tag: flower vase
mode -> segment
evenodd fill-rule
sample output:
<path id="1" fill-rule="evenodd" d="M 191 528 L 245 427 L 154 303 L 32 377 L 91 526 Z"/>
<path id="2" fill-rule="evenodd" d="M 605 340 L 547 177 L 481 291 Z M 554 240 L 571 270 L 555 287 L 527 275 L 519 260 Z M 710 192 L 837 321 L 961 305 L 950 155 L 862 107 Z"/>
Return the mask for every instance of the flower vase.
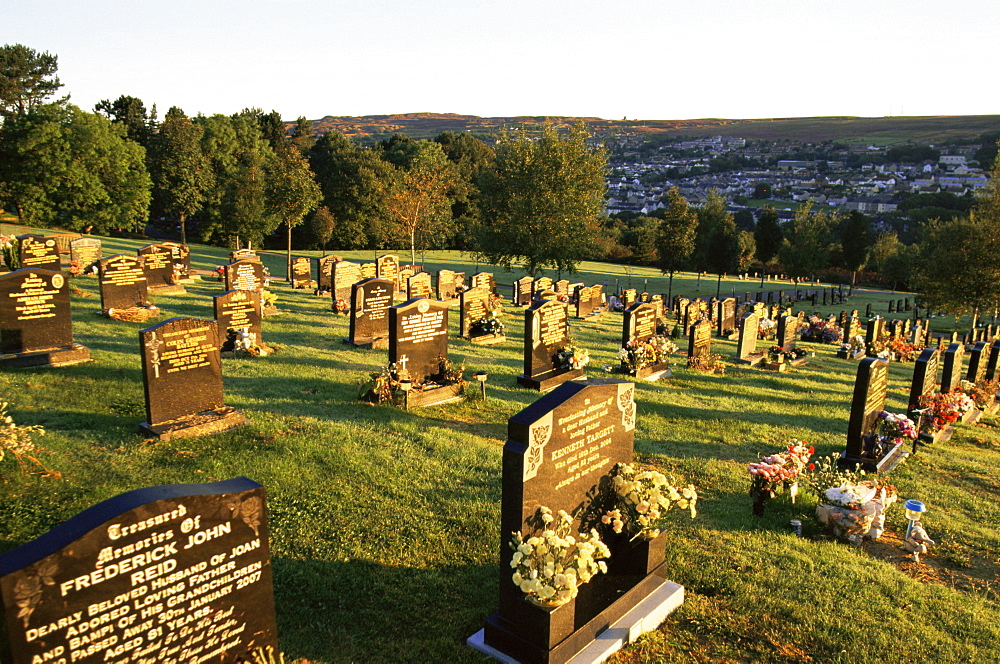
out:
<path id="1" fill-rule="evenodd" d="M 763 490 L 756 490 L 751 492 L 752 500 L 753 501 L 752 506 L 753 514 L 759 517 L 764 515 L 766 503 L 771 497 L 771 492 Z"/>
<path id="2" fill-rule="evenodd" d="M 611 554 L 608 560 L 608 574 L 615 576 L 646 576 L 656 570 L 665 561 L 666 532 L 660 532 L 656 537 L 650 538 L 640 536 L 633 539 L 624 533 L 615 536 L 607 541 Z"/>

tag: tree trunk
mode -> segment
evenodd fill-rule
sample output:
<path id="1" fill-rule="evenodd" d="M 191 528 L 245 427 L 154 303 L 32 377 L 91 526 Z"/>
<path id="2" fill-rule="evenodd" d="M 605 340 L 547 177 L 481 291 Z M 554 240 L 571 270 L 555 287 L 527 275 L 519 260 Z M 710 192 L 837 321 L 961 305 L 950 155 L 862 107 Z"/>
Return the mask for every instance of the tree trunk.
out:
<path id="1" fill-rule="evenodd" d="M 292 226 L 290 221 L 286 221 L 287 235 L 286 258 L 286 281 L 290 283 L 292 282 L 292 259 L 291 255 L 292 241 Z"/>
<path id="2" fill-rule="evenodd" d="M 415 230 L 411 230 L 410 235 L 410 247 L 411 259 L 410 266 L 416 266 L 415 249 Z"/>
<path id="3" fill-rule="evenodd" d="M 180 227 L 181 237 L 181 245 L 187 245 L 186 236 L 186 214 L 182 212 L 179 216 Z"/>
<path id="4" fill-rule="evenodd" d="M 668 299 L 667 306 L 672 308 L 672 280 L 674 275 L 674 271 L 672 269 L 669 273 L 668 288 Z"/>

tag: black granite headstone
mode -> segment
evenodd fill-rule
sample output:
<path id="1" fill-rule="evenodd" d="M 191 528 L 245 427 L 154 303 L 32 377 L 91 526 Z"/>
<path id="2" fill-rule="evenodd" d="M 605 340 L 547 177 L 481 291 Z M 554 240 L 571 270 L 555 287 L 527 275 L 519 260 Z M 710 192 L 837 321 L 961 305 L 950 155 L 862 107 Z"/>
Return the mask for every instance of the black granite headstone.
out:
<path id="1" fill-rule="evenodd" d="M 567 305 L 555 300 L 540 300 L 524 311 L 524 373 L 517 377 L 518 384 L 534 389 L 545 391 L 563 382 L 583 375 L 583 369 L 563 369 L 556 366 L 555 359 L 557 352 L 569 345 L 569 328 L 567 312 Z"/>
<path id="2" fill-rule="evenodd" d="M 839 462 L 844 466 L 860 465 L 867 470 L 876 471 L 887 471 L 889 465 L 894 466 L 899 460 L 896 455 L 882 459 L 871 458 L 865 455 L 865 437 L 871 436 L 875 431 L 879 414 L 884 408 L 888 383 L 888 362 L 875 358 L 865 358 L 859 363 L 853 395 L 848 426 L 846 449 Z"/>
<path id="3" fill-rule="evenodd" d="M 974 347 L 970 352 L 966 380 L 974 384 L 977 384 L 984 380 L 986 370 L 987 358 L 986 354 L 987 346 L 986 341 L 981 341 L 976 343 Z"/>
<path id="4" fill-rule="evenodd" d="M 307 289 L 311 288 L 313 283 L 312 274 L 312 260 L 306 257 L 295 257 L 292 261 L 292 285 L 293 289 Z"/>
<path id="5" fill-rule="evenodd" d="M 908 409 L 911 414 L 915 410 L 920 408 L 919 401 L 920 397 L 935 392 L 937 385 L 937 376 L 940 363 L 940 351 L 935 348 L 925 348 L 914 362 L 914 370 L 908 404 Z"/>
<path id="6" fill-rule="evenodd" d="M 35 540 L 0 555 L 0 591 L 6 627 L 5 650 L 0 656 L 8 664 L 102 664 L 106 663 L 171 664 L 210 662 L 225 664 L 246 661 L 253 649 L 277 645 L 267 511 L 263 486 L 244 477 L 207 484 L 181 484 L 154 486 L 125 493 L 93 506 L 62 523 Z"/>
<path id="7" fill-rule="evenodd" d="M 142 266 L 142 260 L 137 256 L 117 255 L 99 261 L 99 278 L 102 309 L 106 311 L 112 309 L 126 309 L 138 306 L 143 307 L 149 305 L 147 286 L 147 278 Z"/>
<path id="8" fill-rule="evenodd" d="M 457 296 L 454 278 L 454 271 L 445 269 L 437 271 L 437 295 L 439 300 L 445 301 L 453 299 Z"/>
<path id="9" fill-rule="evenodd" d="M 339 261 L 339 257 L 332 255 L 326 255 L 317 259 L 317 287 L 319 291 L 324 293 L 332 291 L 334 287 L 333 272 L 333 265 Z M 349 285 L 348 289 L 340 299 L 348 300 L 349 295 Z"/>
<path id="10" fill-rule="evenodd" d="M 658 320 L 656 316 L 656 308 L 650 303 L 639 303 L 633 305 L 624 311 L 621 344 L 624 348 L 632 339 L 641 345 L 656 335 Z"/>
<path id="11" fill-rule="evenodd" d="M 50 237 L 32 234 L 18 236 L 20 268 L 29 268 L 61 271 L 61 260 L 57 241 L 54 237 Z"/>
<path id="12" fill-rule="evenodd" d="M 700 320 L 690 326 L 689 331 L 688 356 L 689 361 L 704 358 L 708 356 L 711 349 L 712 327 L 711 323 L 706 320 Z"/>
<path id="13" fill-rule="evenodd" d="M 176 283 L 175 284 L 173 254 L 170 248 L 159 244 L 143 246 L 136 251 L 140 258 L 147 278 L 147 288 L 150 293 L 179 292 L 184 292 L 184 287 Z"/>
<path id="14" fill-rule="evenodd" d="M 224 405 L 217 320 L 176 317 L 139 331 L 146 405 L 147 421 L 140 425 L 140 431 L 149 436 L 163 439 L 203 435 L 228 429 L 243 423 L 246 419 L 241 413 Z"/>
<path id="15" fill-rule="evenodd" d="M 430 274 L 425 272 L 421 272 L 409 277 L 406 281 L 407 299 L 421 298 L 428 299 L 433 298 L 432 283 L 432 279 Z"/>
<path id="16" fill-rule="evenodd" d="M 0 366 L 15 367 L 42 366 L 63 366 L 86 361 L 90 358 L 88 349 L 73 342 L 69 286 L 65 273 L 43 269 L 23 268 L 0 276 Z"/>
<path id="17" fill-rule="evenodd" d="M 727 337 L 736 331 L 736 298 L 725 298 L 717 304 L 717 314 L 715 320 L 718 336 Z"/>
<path id="18" fill-rule="evenodd" d="M 230 253 L 230 263 L 234 263 L 245 260 L 258 262 L 262 262 L 256 251 L 246 248 L 248 249 L 239 249 L 235 250 Z"/>
<path id="19" fill-rule="evenodd" d="M 249 333 L 254 334 L 259 344 L 263 343 L 262 334 L 262 308 L 261 293 L 254 291 L 233 290 L 213 296 L 214 315 L 219 324 L 220 340 L 220 349 L 230 350 L 227 343 L 229 331 L 239 331 L 245 327 Z"/>
<path id="20" fill-rule="evenodd" d="M 331 264 L 332 298 L 334 302 L 341 299 L 347 301 L 350 299 L 353 285 L 362 280 L 362 275 L 360 267 L 357 263 L 346 261 L 336 261 Z"/>
<path id="21" fill-rule="evenodd" d="M 190 249 L 190 245 L 170 242 L 165 242 L 161 245 L 170 249 L 176 275 L 182 278 L 189 278 L 191 273 L 191 268 Z"/>
<path id="22" fill-rule="evenodd" d="M 392 304 L 395 291 L 395 283 L 389 280 L 373 278 L 361 281 L 352 286 L 349 343 L 358 346 L 387 347 L 389 330 L 389 316 L 388 311 Z"/>
<path id="23" fill-rule="evenodd" d="M 489 301 L 491 294 L 487 289 L 475 287 L 464 291 L 459 295 L 460 303 L 460 336 L 467 339 L 471 338 L 473 324 L 487 316 L 489 309 Z"/>
<path id="24" fill-rule="evenodd" d="M 83 237 L 74 239 L 70 243 L 70 251 L 71 261 L 75 262 L 81 271 L 85 273 L 90 271 L 98 262 L 103 257 L 102 252 L 102 245 L 99 239 L 91 237 Z"/>
<path id="25" fill-rule="evenodd" d="M 407 374 L 414 384 L 418 386 L 424 383 L 428 377 L 438 373 L 440 361 L 448 358 L 448 306 L 440 302 L 427 299 L 412 299 L 389 309 L 389 361 L 397 366 L 400 375 Z"/>
<path id="26" fill-rule="evenodd" d="M 226 290 L 244 290 L 261 291 L 265 286 L 264 270 L 262 263 L 250 260 L 241 260 L 224 266 L 224 281 Z"/>
<path id="27" fill-rule="evenodd" d="M 387 254 L 378 257 L 376 261 L 376 277 L 379 279 L 389 281 L 394 284 L 394 288 L 398 288 L 399 273 L 400 267 L 399 261 L 396 255 Z"/>
<path id="28" fill-rule="evenodd" d="M 985 376 L 986 381 L 992 381 L 997 379 L 997 373 L 998 363 L 1000 363 L 1000 339 L 995 339 L 990 346 Z"/>
<path id="29" fill-rule="evenodd" d="M 948 346 L 943 355 L 942 367 L 941 392 L 944 393 L 955 391 L 961 379 L 964 356 L 964 345 L 958 342 L 953 342 Z"/>
<path id="30" fill-rule="evenodd" d="M 592 315 L 599 303 L 595 304 L 592 287 L 582 286 L 578 286 L 575 293 L 576 318 L 584 319 Z"/>

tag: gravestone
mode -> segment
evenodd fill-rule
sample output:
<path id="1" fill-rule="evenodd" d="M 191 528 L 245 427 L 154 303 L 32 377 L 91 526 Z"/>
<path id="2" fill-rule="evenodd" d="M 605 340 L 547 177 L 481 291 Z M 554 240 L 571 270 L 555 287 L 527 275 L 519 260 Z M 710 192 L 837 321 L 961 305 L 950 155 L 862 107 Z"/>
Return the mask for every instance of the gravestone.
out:
<path id="1" fill-rule="evenodd" d="M 139 331 L 147 421 L 139 425 L 140 432 L 147 437 L 167 440 L 176 437 L 201 436 L 233 428 L 245 422 L 244 414 L 224 405 L 218 327 L 217 321 L 192 318 L 176 317 Z"/>
<path id="2" fill-rule="evenodd" d="M 507 339 L 503 333 L 475 333 L 474 324 L 488 316 L 490 310 L 489 306 L 490 300 L 493 296 L 489 290 L 481 287 L 475 287 L 464 291 L 459 295 L 460 303 L 460 336 L 477 344 L 492 344 L 501 343 Z"/>
<path id="3" fill-rule="evenodd" d="M 231 664 L 258 647 L 278 648 L 275 618 L 267 511 L 263 486 L 244 477 L 214 483 L 161 485 L 134 490 L 89 507 L 36 539 L 0 555 L 0 587 L 6 630 L 0 629 L 0 642 L 7 643 L 3 661 L 10 664 L 64 663 L 85 664 L 124 663 L 171 664 L 206 661 Z"/>
<path id="4" fill-rule="evenodd" d="M 736 298 L 726 298 L 717 303 L 717 314 L 715 320 L 717 330 L 717 334 L 721 337 L 732 338 L 736 330 Z"/>
<path id="5" fill-rule="evenodd" d="M 332 298 L 335 304 L 337 300 L 347 301 L 350 299 L 352 286 L 363 279 L 360 267 L 357 263 L 346 261 L 334 261 L 331 265 Z"/>
<path id="6" fill-rule="evenodd" d="M 344 342 L 357 346 L 374 348 L 388 348 L 389 320 L 388 310 L 392 305 L 396 285 L 390 280 L 371 278 L 354 284 L 352 288 L 349 338 Z"/>
<path id="7" fill-rule="evenodd" d="M 532 301 L 536 300 L 540 298 L 541 294 L 552 289 L 552 279 L 548 277 L 539 277 L 532 282 Z"/>
<path id="8" fill-rule="evenodd" d="M 20 268 L 28 268 L 61 271 L 62 267 L 57 240 L 53 237 L 32 234 L 18 235 L 19 245 L 19 252 Z"/>
<path id="9" fill-rule="evenodd" d="M 159 244 L 154 244 L 138 248 L 137 253 L 141 260 L 147 279 L 147 289 L 150 295 L 167 294 L 178 294 L 186 292 L 184 286 L 175 282 L 173 258 L 170 248 Z"/>
<path id="10" fill-rule="evenodd" d="M 632 340 L 641 344 L 645 343 L 656 334 L 658 320 L 656 314 L 656 308 L 652 304 L 639 302 L 624 311 L 621 344 L 622 348 Z"/>
<path id="11" fill-rule="evenodd" d="M 901 445 L 896 445 L 886 453 L 881 453 L 872 447 L 872 438 L 876 430 L 879 414 L 884 409 L 888 384 L 888 362 L 875 358 L 865 358 L 859 362 L 852 402 L 848 427 L 846 448 L 838 462 L 842 467 L 852 467 L 859 466 L 868 472 L 888 473 L 906 456 Z"/>
<path id="12" fill-rule="evenodd" d="M 517 384 L 540 391 L 547 391 L 566 381 L 578 378 L 584 375 L 584 368 L 559 368 L 556 364 L 555 357 L 557 352 L 569 345 L 569 328 L 566 304 L 553 300 L 543 300 L 536 302 L 524 312 L 524 373 L 517 377 Z"/>
<path id="13" fill-rule="evenodd" d="M 964 354 L 964 345 L 957 342 L 953 342 L 948 346 L 943 355 L 942 367 L 941 392 L 946 393 L 955 391 L 961 379 Z"/>
<path id="14" fill-rule="evenodd" d="M 457 298 L 457 294 L 466 289 L 466 274 L 463 272 L 455 272 L 453 277 L 456 296 Z"/>
<path id="15" fill-rule="evenodd" d="M 406 286 L 410 278 L 418 273 L 410 266 L 405 266 L 400 268 L 397 278 L 397 290 L 405 295 Z"/>
<path id="16" fill-rule="evenodd" d="M 578 288 L 585 286 L 584 282 L 573 282 L 568 284 L 569 300 L 569 304 L 574 305 L 576 304 L 576 295 Z"/>
<path id="17" fill-rule="evenodd" d="M 213 297 L 213 304 L 214 316 L 219 325 L 219 336 L 220 350 L 227 351 L 233 350 L 235 335 L 230 339 L 231 332 L 237 332 L 246 327 L 248 332 L 255 335 L 258 345 L 263 345 L 262 332 L 262 307 L 261 294 L 255 291 L 237 290 L 231 290 Z"/>
<path id="18" fill-rule="evenodd" d="M 389 363 L 395 364 L 401 377 L 407 377 L 413 381 L 414 390 L 407 395 L 408 407 L 428 406 L 461 399 L 462 385 L 442 385 L 430 384 L 421 390 L 430 377 L 439 374 L 441 361 L 448 359 L 448 305 L 439 301 L 424 299 L 411 299 L 389 309 Z"/>
<path id="19" fill-rule="evenodd" d="M 183 281 L 194 280 L 191 271 L 190 249 L 189 245 L 171 242 L 165 242 L 161 245 L 166 247 L 170 250 L 174 268 L 175 277 Z"/>
<path id="20" fill-rule="evenodd" d="M 543 608 L 526 601 L 520 589 L 510 580 L 513 552 L 507 544 L 513 532 L 533 533 L 539 505 L 577 515 L 606 484 L 608 475 L 617 463 L 632 463 L 635 420 L 634 384 L 620 381 L 598 380 L 563 384 L 510 419 L 503 454 L 502 492 L 499 557 L 499 610 L 485 620 L 484 629 L 469 639 L 468 644 L 502 661 L 551 664 L 599 661 L 644 631 L 654 628 L 683 601 L 683 588 L 667 580 L 659 547 L 665 546 L 666 534 L 637 548 L 624 541 L 611 542 L 612 558 L 630 565 L 610 566 L 607 574 L 600 574 L 580 586 L 578 596 L 560 607 Z"/>
<path id="21" fill-rule="evenodd" d="M 334 265 L 339 261 L 339 257 L 332 255 L 326 255 L 318 259 L 317 270 L 317 290 L 321 293 L 326 293 L 334 290 L 334 279 L 333 275 Z M 343 295 L 338 298 L 346 301 L 349 296 L 349 284 Z M 360 281 L 360 270 L 358 276 Z"/>
<path id="22" fill-rule="evenodd" d="M 659 294 L 653 294 L 651 301 L 655 307 L 659 321 L 663 322 L 666 318 L 664 304 L 663 296 Z"/>
<path id="23" fill-rule="evenodd" d="M 0 275 L 0 367 L 64 366 L 89 361 L 90 355 L 88 348 L 73 342 L 71 308 L 67 275 L 63 272 L 31 268 L 24 268 Z"/>
<path id="24" fill-rule="evenodd" d="M 984 380 L 986 369 L 987 358 L 985 352 L 987 347 L 985 341 L 978 341 L 969 354 L 969 362 L 967 371 L 966 380 L 974 384 L 977 384 Z"/>
<path id="25" fill-rule="evenodd" d="M 712 327 L 711 323 L 706 320 L 700 320 L 690 326 L 689 330 L 688 357 L 689 363 L 694 360 L 706 359 L 710 353 L 711 349 Z"/>
<path id="26" fill-rule="evenodd" d="M 890 300 L 888 303 L 888 313 L 895 313 L 896 311 L 895 300 Z"/>
<path id="27" fill-rule="evenodd" d="M 909 417 L 916 423 L 916 415 L 914 411 L 920 408 L 919 401 L 921 396 L 935 393 L 937 386 L 937 376 L 940 365 L 940 351 L 935 348 L 925 348 L 914 362 L 914 369 L 908 403 Z"/>
<path id="28" fill-rule="evenodd" d="M 585 286 L 578 286 L 575 293 L 576 307 L 576 318 L 581 319 L 586 319 L 595 316 L 595 309 L 600 305 L 594 295 L 594 288 Z"/>
<path id="29" fill-rule="evenodd" d="M 230 263 L 235 263 L 243 260 L 261 263 L 261 259 L 254 250 L 247 248 L 245 249 L 238 249 L 231 252 L 229 259 Z"/>
<path id="30" fill-rule="evenodd" d="M 263 265 L 259 262 L 248 260 L 241 260 L 224 266 L 224 281 L 226 290 L 248 290 L 261 292 L 266 285 Z"/>
<path id="31" fill-rule="evenodd" d="M 635 288 L 625 289 L 622 293 L 622 302 L 625 308 L 629 307 L 636 303 L 637 299 L 637 292 Z"/>
<path id="32" fill-rule="evenodd" d="M 797 342 L 800 319 L 794 316 L 783 316 L 778 319 L 777 324 L 777 343 L 785 353 L 795 350 Z"/>
<path id="33" fill-rule="evenodd" d="M 872 304 L 868 303 L 866 307 L 865 317 L 869 319 L 873 317 L 873 313 Z"/>
<path id="34" fill-rule="evenodd" d="M 437 274 L 437 296 L 439 300 L 446 301 L 454 299 L 457 295 L 454 283 L 454 272 L 450 270 L 439 270 Z"/>
<path id="35" fill-rule="evenodd" d="M 406 287 L 407 299 L 414 299 L 416 298 L 429 299 L 433 298 L 432 283 L 432 279 L 430 274 L 425 272 L 420 272 L 408 278 L 406 282 Z"/>
<path id="36" fill-rule="evenodd" d="M 387 254 L 377 257 L 376 262 L 376 277 L 381 280 L 386 280 L 394 283 L 394 288 L 398 288 L 398 283 L 400 266 L 398 258 L 396 255 Z"/>
<path id="37" fill-rule="evenodd" d="M 985 377 L 986 381 L 992 381 L 998 378 L 997 373 L 998 363 L 1000 363 L 1000 339 L 995 339 L 990 346 L 986 370 Z"/>
<path id="38" fill-rule="evenodd" d="M 137 256 L 117 255 L 99 261 L 99 282 L 102 308 L 105 312 L 115 309 L 129 309 L 135 307 L 149 308 L 146 274 L 142 266 L 142 260 Z"/>
<path id="39" fill-rule="evenodd" d="M 77 264 L 82 274 L 92 273 L 93 269 L 103 256 L 102 253 L 102 245 L 99 239 L 91 237 L 82 237 L 74 239 L 70 243 L 70 252 L 71 260 Z"/>
<path id="40" fill-rule="evenodd" d="M 491 293 L 495 290 L 495 281 L 492 273 L 486 272 L 479 272 L 471 277 L 470 288 L 482 288 Z"/>
<path id="41" fill-rule="evenodd" d="M 309 289 L 313 287 L 312 270 L 312 262 L 310 258 L 304 257 L 295 257 L 292 261 L 292 285 L 293 289 Z"/>
<path id="42" fill-rule="evenodd" d="M 739 322 L 739 334 L 737 343 L 736 364 L 747 364 L 754 366 L 760 363 L 764 357 L 764 353 L 758 353 L 756 349 L 759 330 L 760 315 L 754 310 L 742 316 Z"/>
<path id="43" fill-rule="evenodd" d="M 360 266 L 360 280 L 375 278 L 377 271 L 375 263 L 362 263 Z"/>
<path id="44" fill-rule="evenodd" d="M 564 297 L 568 299 L 570 295 L 570 282 L 564 279 L 556 281 L 553 285 L 555 291 L 560 297 Z"/>
<path id="45" fill-rule="evenodd" d="M 880 317 L 874 317 L 868 321 L 865 339 L 866 346 L 869 346 L 873 344 L 884 336 L 884 332 L 885 320 Z"/>

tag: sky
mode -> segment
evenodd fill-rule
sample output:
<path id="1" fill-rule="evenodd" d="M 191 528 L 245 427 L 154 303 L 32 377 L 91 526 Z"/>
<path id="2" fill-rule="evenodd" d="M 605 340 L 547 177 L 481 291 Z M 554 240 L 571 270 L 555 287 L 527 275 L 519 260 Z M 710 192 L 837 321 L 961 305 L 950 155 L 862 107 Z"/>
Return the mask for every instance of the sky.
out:
<path id="1" fill-rule="evenodd" d="M 0 44 L 19 44 L 58 56 L 59 77 L 72 103 L 90 111 L 98 101 L 129 94 L 157 107 L 160 118 L 173 105 L 190 114 L 233 114 L 248 106 L 277 111 L 286 119 L 430 112 L 496 117 L 529 115 L 643 119 L 738 118 L 829 116 L 975 115 L 1000 113 L 999 50 L 1000 4 L 994 0 L 769 0 L 755 3 L 744 0 L 620 0 L 616 2 L 525 0 L 352 0 L 299 1 L 223 0 L 3 0 Z"/>

